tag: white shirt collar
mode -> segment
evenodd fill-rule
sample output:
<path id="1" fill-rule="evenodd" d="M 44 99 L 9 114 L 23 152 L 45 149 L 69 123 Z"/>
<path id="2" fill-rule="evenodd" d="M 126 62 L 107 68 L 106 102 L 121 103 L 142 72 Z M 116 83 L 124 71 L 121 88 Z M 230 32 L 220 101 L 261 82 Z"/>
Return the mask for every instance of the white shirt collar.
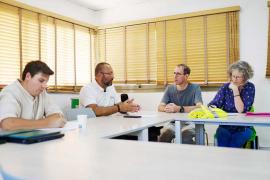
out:
<path id="1" fill-rule="evenodd" d="M 22 86 L 21 81 L 22 80 L 17 79 L 15 82 L 17 85 L 24 93 L 28 98 L 34 101 L 36 98 L 34 97 Z"/>

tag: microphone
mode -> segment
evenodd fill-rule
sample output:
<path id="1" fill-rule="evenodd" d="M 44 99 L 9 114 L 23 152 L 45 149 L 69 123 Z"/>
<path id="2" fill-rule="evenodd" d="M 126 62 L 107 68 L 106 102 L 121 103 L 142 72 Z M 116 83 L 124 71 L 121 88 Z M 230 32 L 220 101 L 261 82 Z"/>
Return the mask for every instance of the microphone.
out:
<path id="1" fill-rule="evenodd" d="M 121 94 L 121 102 L 126 102 L 124 101 L 128 100 L 128 94 Z M 127 114 L 127 112 L 121 112 L 119 113 L 126 114 Z"/>
<path id="2" fill-rule="evenodd" d="M 128 94 L 121 94 L 121 102 L 126 102 L 124 101 L 128 100 Z"/>

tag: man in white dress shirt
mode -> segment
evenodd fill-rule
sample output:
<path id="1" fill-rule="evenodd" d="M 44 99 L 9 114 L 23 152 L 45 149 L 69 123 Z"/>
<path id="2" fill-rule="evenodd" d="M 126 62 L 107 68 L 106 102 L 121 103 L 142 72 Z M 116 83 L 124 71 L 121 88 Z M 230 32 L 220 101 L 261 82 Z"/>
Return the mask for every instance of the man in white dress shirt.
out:
<path id="1" fill-rule="evenodd" d="M 115 88 L 112 84 L 114 78 L 114 74 L 112 68 L 109 63 L 104 62 L 98 63 L 95 69 L 95 80 L 89 84 L 83 87 L 80 92 L 80 104 L 84 107 L 89 107 L 95 112 L 96 116 L 105 116 L 113 114 L 119 112 L 135 112 L 139 111 L 140 107 L 139 105 L 133 102 L 133 99 L 129 100 L 127 100 L 124 102 L 120 102 L 120 98 L 117 95 Z"/>
<path id="2" fill-rule="evenodd" d="M 52 101 L 46 91 L 47 85 L 48 80 L 49 82 L 49 76 L 55 73 L 42 61 L 31 61 L 26 65 L 22 75 L 22 80 L 19 79 L 7 86 L 1 91 L 0 96 L 0 128 L 7 130 L 28 129 L 49 128 L 64 127 L 66 120 L 63 118 L 61 110 Z"/>

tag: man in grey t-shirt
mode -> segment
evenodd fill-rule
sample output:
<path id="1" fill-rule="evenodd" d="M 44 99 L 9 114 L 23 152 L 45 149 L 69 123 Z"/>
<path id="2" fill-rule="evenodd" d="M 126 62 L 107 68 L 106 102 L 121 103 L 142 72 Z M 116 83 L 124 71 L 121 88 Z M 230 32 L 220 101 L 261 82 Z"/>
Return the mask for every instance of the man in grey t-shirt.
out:
<path id="1" fill-rule="evenodd" d="M 164 94 L 160 104 L 159 103 L 158 111 L 170 113 L 176 113 L 178 112 L 183 113 L 187 113 L 191 111 L 196 108 L 200 107 L 202 104 L 202 99 L 200 86 L 196 84 L 192 84 L 188 82 L 188 80 L 190 73 L 190 68 L 184 64 L 180 64 L 176 66 L 174 73 L 174 78 L 175 84 L 167 87 Z M 161 129 L 161 134 L 159 137 L 159 142 L 171 142 L 175 135 L 174 129 L 174 125 L 171 123 Z M 194 128 L 190 128 L 184 127 L 182 130 L 182 138 L 183 136 L 182 142 L 188 144 L 194 144 L 193 138 L 195 134 Z"/>

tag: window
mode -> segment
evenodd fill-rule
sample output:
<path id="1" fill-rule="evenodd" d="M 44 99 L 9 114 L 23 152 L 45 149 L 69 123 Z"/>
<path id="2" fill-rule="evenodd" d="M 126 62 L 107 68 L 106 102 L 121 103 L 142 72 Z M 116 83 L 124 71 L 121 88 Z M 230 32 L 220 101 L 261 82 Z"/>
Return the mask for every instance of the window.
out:
<path id="1" fill-rule="evenodd" d="M 1 3 L 0 4 L 0 58 L 1 62 L 0 69 L 0 85 L 2 86 L 8 84 L 16 79 L 20 77 L 20 48 L 19 17 L 19 12 L 18 8 L 14 7 Z"/>
<path id="2" fill-rule="evenodd" d="M 183 63 L 187 64 L 191 69 L 190 81 L 198 83 L 202 85 L 216 85 L 228 81 L 227 70 L 228 66 L 239 59 L 238 15 L 239 7 L 231 7 L 198 13 L 185 15 L 178 15 L 171 17 L 165 17 L 134 24 L 130 23 L 122 26 L 100 28 L 98 33 L 99 49 L 99 53 L 98 57 L 99 61 L 106 61 L 112 64 L 117 79 L 116 83 L 137 84 L 155 84 L 160 85 L 173 83 L 173 72 L 176 65 Z"/>
<path id="3" fill-rule="evenodd" d="M 126 23 L 121 25 L 100 27 L 87 27 L 79 23 L 52 16 L 48 13 L 44 14 L 40 11 L 36 12 L 31 11 L 24 7 L 18 7 L 0 2 L 0 87 L 5 86 L 21 76 L 24 65 L 30 61 L 39 59 L 47 63 L 55 73 L 49 80 L 49 90 L 61 92 L 77 92 L 84 85 L 91 81 L 94 77 L 95 64 L 102 61 L 110 63 L 114 69 L 115 79 L 114 83 L 121 85 L 126 84 L 139 84 L 166 85 L 173 82 L 173 72 L 176 65 L 184 62 L 192 68 L 190 81 L 205 85 L 219 84 L 228 81 L 227 72 L 228 66 L 239 58 L 238 15 L 239 7 L 233 7 L 165 17 Z"/>
<path id="4" fill-rule="evenodd" d="M 47 63 L 49 66 L 55 73 L 50 79 L 49 84 L 49 89 L 53 91 L 78 91 L 79 87 L 91 81 L 93 69 L 95 62 L 95 45 L 96 41 L 95 36 L 95 30 L 90 28 L 60 19 L 28 10 L 23 8 L 17 7 L 0 2 L 0 85 L 2 87 L 12 82 L 16 79 L 20 78 L 22 71 L 27 63 L 34 60 L 41 60 Z"/>

